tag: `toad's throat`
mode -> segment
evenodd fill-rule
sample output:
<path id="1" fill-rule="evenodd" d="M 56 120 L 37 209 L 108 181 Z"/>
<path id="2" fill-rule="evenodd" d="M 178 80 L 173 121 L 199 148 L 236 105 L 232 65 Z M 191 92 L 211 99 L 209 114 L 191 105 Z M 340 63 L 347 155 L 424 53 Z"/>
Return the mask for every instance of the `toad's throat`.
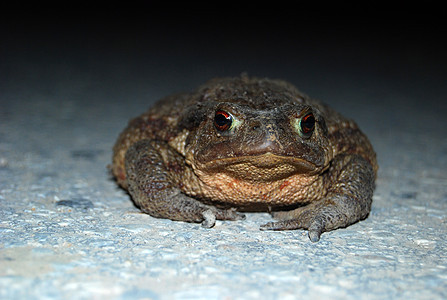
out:
<path id="1" fill-rule="evenodd" d="M 234 178 L 247 181 L 260 182 L 267 182 L 282 179 L 299 174 L 313 174 L 317 168 L 314 164 L 300 158 L 276 155 L 269 152 L 261 155 L 224 158 L 211 161 L 204 164 L 194 169 L 199 169 L 207 173 L 223 173 Z"/>

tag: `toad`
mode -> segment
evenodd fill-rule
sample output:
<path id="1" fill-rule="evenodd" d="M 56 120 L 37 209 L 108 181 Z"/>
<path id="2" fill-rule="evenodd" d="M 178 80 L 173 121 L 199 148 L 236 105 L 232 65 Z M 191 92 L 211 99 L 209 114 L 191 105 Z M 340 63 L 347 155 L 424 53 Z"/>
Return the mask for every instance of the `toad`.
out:
<path id="1" fill-rule="evenodd" d="M 144 212 L 154 217 L 181 221 L 201 223 L 205 227 L 214 227 L 216 220 L 244 220 L 244 212 L 267 211 L 277 220 L 261 226 L 261 230 L 285 230 L 306 229 L 311 242 L 319 241 L 321 233 L 350 225 L 367 217 L 370 212 L 377 168 L 376 155 L 368 139 L 360 130 L 355 122 L 344 117 L 326 105 L 303 94 L 293 85 L 285 81 L 250 77 L 243 75 L 239 77 L 213 79 L 192 92 L 172 95 L 160 100 L 145 113 L 129 122 L 128 126 L 120 135 L 113 149 L 113 159 L 112 172 L 120 186 L 128 191 L 137 206 Z"/>

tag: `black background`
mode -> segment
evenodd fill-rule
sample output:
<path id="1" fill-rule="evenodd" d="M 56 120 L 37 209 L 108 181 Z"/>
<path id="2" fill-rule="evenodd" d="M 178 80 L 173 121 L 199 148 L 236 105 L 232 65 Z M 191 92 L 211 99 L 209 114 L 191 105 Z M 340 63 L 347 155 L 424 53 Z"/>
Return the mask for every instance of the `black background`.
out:
<path id="1" fill-rule="evenodd" d="M 261 77 L 283 78 L 292 82 L 306 93 L 325 100 L 331 97 L 342 99 L 349 90 L 371 93 L 369 100 L 346 98 L 345 103 L 360 101 L 385 101 L 383 94 L 392 93 L 426 101 L 445 110 L 446 49 L 442 15 L 437 8 L 401 7 L 345 6 L 304 7 L 300 4 L 294 8 L 277 2 L 273 7 L 245 7 L 216 2 L 214 7 L 195 7 L 175 8 L 155 5 L 129 9 L 120 7 L 31 7 L 2 10 L 0 56 L 0 89 L 10 92 L 27 90 L 31 93 L 57 93 L 56 83 L 66 90 L 88 82 L 92 91 L 90 101 L 132 101 L 143 97 L 149 92 L 160 97 L 173 92 L 191 89 L 212 77 L 237 75 L 242 72 Z M 403 105 L 420 105 L 418 102 Z"/>

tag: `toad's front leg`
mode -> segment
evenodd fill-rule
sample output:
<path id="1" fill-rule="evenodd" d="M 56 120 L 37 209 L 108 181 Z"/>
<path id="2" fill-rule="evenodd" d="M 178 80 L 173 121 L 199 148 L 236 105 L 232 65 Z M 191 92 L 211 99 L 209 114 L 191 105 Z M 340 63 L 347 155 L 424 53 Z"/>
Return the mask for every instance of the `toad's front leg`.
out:
<path id="1" fill-rule="evenodd" d="M 278 222 L 271 222 L 261 226 L 261 230 L 279 230 L 308 229 L 310 240 L 314 242 L 318 241 L 322 233 L 328 231 L 347 226 L 365 218 L 370 212 L 374 187 L 375 174 L 371 164 L 362 157 L 358 155 L 339 155 L 333 162 L 328 172 L 324 174 L 324 184 L 328 192 L 324 198 L 294 210 L 278 212 L 273 214 L 274 217 L 283 220 Z"/>
<path id="2" fill-rule="evenodd" d="M 220 209 L 207 205 L 183 193 L 180 188 L 183 175 L 187 167 L 182 156 L 163 142 L 146 140 L 142 140 L 132 145 L 126 153 L 125 160 L 125 166 L 128 185 L 128 190 L 136 204 L 143 211 L 155 217 L 188 222 L 201 222 L 203 227 L 213 227 L 216 219 L 223 220 L 239 220 L 245 216 L 237 214 L 235 210 L 229 209 L 228 210 Z"/>

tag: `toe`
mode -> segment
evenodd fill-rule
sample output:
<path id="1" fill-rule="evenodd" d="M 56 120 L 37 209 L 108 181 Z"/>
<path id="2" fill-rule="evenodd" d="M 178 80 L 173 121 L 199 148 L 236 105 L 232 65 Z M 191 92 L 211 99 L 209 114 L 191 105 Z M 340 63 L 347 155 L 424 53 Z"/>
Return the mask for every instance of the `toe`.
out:
<path id="1" fill-rule="evenodd" d="M 309 239 L 313 242 L 318 242 L 320 239 L 320 237 L 324 230 L 325 226 L 324 223 L 325 225 L 324 219 L 320 217 L 321 218 L 315 218 L 311 223 L 308 229 L 308 233 Z"/>
<path id="2" fill-rule="evenodd" d="M 203 212 L 203 217 L 204 219 L 201 224 L 204 228 L 213 228 L 216 222 L 216 217 L 214 213 L 211 209 L 209 209 Z"/>
<path id="3" fill-rule="evenodd" d="M 303 228 L 299 220 L 285 220 L 287 221 L 269 222 L 261 226 L 260 227 L 261 230 L 272 230 L 276 231 L 285 230 L 291 230 Z"/>
<path id="4" fill-rule="evenodd" d="M 308 234 L 309 238 L 311 241 L 312 242 L 318 242 L 320 240 L 321 232 L 313 230 L 309 230 Z"/>

